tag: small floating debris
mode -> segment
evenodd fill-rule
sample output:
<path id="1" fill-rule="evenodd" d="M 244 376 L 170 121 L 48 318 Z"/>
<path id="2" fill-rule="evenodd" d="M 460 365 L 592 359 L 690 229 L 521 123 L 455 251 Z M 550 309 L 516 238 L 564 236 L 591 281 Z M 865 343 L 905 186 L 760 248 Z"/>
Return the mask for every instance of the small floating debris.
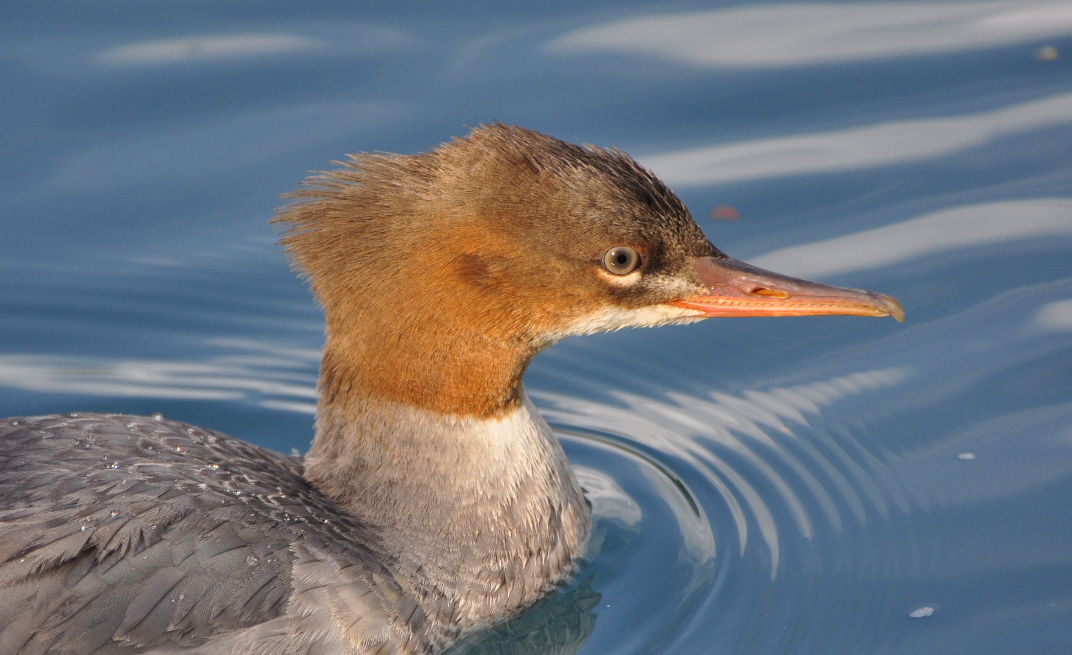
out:
<path id="1" fill-rule="evenodd" d="M 970 461 L 975 459 L 975 454 L 971 452 L 962 452 L 957 455 L 957 459 L 964 461 Z"/>
<path id="2" fill-rule="evenodd" d="M 921 618 L 928 617 L 934 614 L 934 608 L 929 606 L 924 606 L 913 611 L 908 615 L 912 618 Z"/>
<path id="3" fill-rule="evenodd" d="M 1050 62 L 1056 60 L 1058 53 L 1056 47 L 1048 45 L 1036 50 L 1036 59 L 1041 62 Z"/>
<path id="4" fill-rule="evenodd" d="M 735 221 L 740 218 L 740 213 L 738 209 L 730 205 L 718 205 L 711 209 L 710 214 L 710 218 L 717 220 L 726 220 Z"/>

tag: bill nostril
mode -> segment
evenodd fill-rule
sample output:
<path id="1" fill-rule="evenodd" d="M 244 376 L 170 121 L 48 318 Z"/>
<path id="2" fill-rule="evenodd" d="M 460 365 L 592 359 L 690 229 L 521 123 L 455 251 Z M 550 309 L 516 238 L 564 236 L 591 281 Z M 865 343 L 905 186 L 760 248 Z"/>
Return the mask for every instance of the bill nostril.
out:
<path id="1" fill-rule="evenodd" d="M 774 290 L 764 287 L 758 287 L 751 290 L 750 294 L 784 299 L 789 297 L 789 293 L 778 290 Z"/>

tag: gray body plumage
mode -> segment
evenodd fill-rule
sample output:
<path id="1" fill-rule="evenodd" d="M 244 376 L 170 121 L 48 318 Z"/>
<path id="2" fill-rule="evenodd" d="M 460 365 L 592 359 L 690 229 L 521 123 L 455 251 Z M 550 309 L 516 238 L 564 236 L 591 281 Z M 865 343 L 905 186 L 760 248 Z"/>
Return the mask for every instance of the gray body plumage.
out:
<path id="1" fill-rule="evenodd" d="M 132 416 L 87 414 L 0 420 L 0 653 L 355 653 L 345 632 L 362 634 L 364 652 L 426 652 L 435 640 L 449 638 L 447 625 L 431 630 L 423 610 L 392 575 L 397 564 L 375 532 L 335 504 L 302 478 L 302 462 L 206 430 L 171 421 Z"/>
<path id="2" fill-rule="evenodd" d="M 77 414 L 0 420 L 0 655 L 19 653 L 131 653 L 264 654 L 429 653 L 532 604 L 565 576 L 587 537 L 588 512 L 558 441 L 526 399 L 510 419 L 487 421 L 439 421 L 425 413 L 395 407 L 369 414 L 370 423 L 346 425 L 353 438 L 314 443 L 314 455 L 307 461 L 278 454 L 211 431 L 163 419 L 121 415 Z M 307 479 L 306 465 L 361 492 L 330 497 Z M 393 455 L 370 446 L 378 435 L 393 438 Z M 403 456 L 410 465 L 396 468 L 383 459 Z"/>

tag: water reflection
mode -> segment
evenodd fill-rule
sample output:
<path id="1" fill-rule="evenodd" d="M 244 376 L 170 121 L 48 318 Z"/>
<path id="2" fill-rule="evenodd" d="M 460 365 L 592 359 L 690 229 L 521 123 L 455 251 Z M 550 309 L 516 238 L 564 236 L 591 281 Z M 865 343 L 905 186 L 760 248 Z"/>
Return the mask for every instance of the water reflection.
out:
<path id="1" fill-rule="evenodd" d="M 953 250 L 1041 237 L 1072 237 L 1072 198 L 1039 198 L 964 205 L 938 211 L 905 221 L 830 239 L 783 248 L 750 259 L 751 264 L 802 277 L 823 277 L 847 272 L 880 268 L 900 263 L 915 258 Z M 1052 318 L 1059 323 L 1061 309 L 1057 308 Z"/>
<path id="2" fill-rule="evenodd" d="M 889 463 L 916 508 L 926 510 L 936 506 L 965 505 L 1025 494 L 1067 478 L 1072 474 L 1072 401 L 1004 415 L 971 424 L 945 438 L 918 448 L 914 448 L 890 458 Z M 1015 435 L 1031 436 L 1030 449 Z"/>
<path id="3" fill-rule="evenodd" d="M 604 521 L 608 520 L 617 522 L 628 528 L 633 528 L 640 522 L 643 513 L 639 505 L 621 487 L 611 476 L 595 468 L 577 465 L 574 469 L 577 478 L 585 492 L 585 497 L 591 505 L 593 515 Z"/>
<path id="4" fill-rule="evenodd" d="M 579 650 L 594 630 L 597 615 L 593 611 L 602 596 L 591 588 L 589 578 L 577 586 L 562 593 L 551 596 L 513 620 L 467 638 L 449 651 L 453 655 L 571 655 Z"/>
<path id="5" fill-rule="evenodd" d="M 686 466 L 716 492 L 733 519 L 739 554 L 744 555 L 751 525 L 756 527 L 771 557 L 771 579 L 776 576 L 780 559 L 779 524 L 769 503 L 780 502 L 803 537 L 812 537 L 814 520 L 800 496 L 799 482 L 838 532 L 842 522 L 837 504 L 816 477 L 816 468 L 830 470 L 826 463 L 815 465 L 822 457 L 805 444 L 788 445 L 796 436 L 789 425 L 808 426 L 808 416 L 819 417 L 821 408 L 849 396 L 902 383 L 912 375 L 909 369 L 885 369 L 836 377 L 830 380 L 766 390 L 749 390 L 738 396 L 712 390 L 706 399 L 671 392 L 664 400 L 620 392 L 611 393 L 618 404 L 612 405 L 560 394 L 532 392 L 546 418 L 566 430 L 585 430 L 647 453 L 678 477 Z M 660 493 L 677 517 L 684 549 L 702 561 L 715 555 L 714 533 L 707 523 L 707 508 L 700 509 L 699 523 L 687 506 L 671 500 L 681 495 L 667 487 Z M 649 474 L 652 485 L 665 484 L 666 477 Z M 774 491 L 774 497 L 764 497 L 761 487 Z"/>
<path id="6" fill-rule="evenodd" d="M 731 144 L 694 148 L 642 157 L 640 161 L 672 186 L 684 187 L 790 175 L 860 169 L 940 157 L 980 146 L 1014 134 L 1072 123 L 1072 94 L 1062 94 L 989 111 L 945 117 L 894 121 L 835 131 L 770 138 Z"/>
<path id="7" fill-rule="evenodd" d="M 98 60 L 104 63 L 126 65 L 136 64 L 140 65 L 174 63 L 219 59 L 227 59 L 289 53 L 326 48 L 327 43 L 299 35 L 277 34 L 238 34 L 223 36 L 200 36 L 143 42 L 109 49 L 99 55 Z"/>
<path id="8" fill-rule="evenodd" d="M 202 362 L 158 360 L 137 360 L 26 354 L 0 354 L 0 385 L 31 391 L 96 396 L 249 402 L 265 408 L 313 414 L 315 410 L 315 379 L 321 351 L 283 346 L 250 340 L 214 339 L 208 345 L 230 352 Z"/>
<path id="9" fill-rule="evenodd" d="M 1004 0 L 988 2 L 789 3 L 641 17 L 576 30 L 549 43 L 550 51 L 564 53 L 607 52 L 647 55 L 694 66 L 725 68 L 799 66 L 857 61 L 900 56 L 950 52 L 1018 43 L 1072 33 L 1072 7 L 1064 0 Z"/>
<path id="10" fill-rule="evenodd" d="M 413 35 L 405 31 L 353 21 L 335 21 L 330 24 L 318 22 L 288 24 L 296 33 L 251 32 L 234 34 L 193 34 L 181 37 L 143 41 L 112 47 L 99 52 L 95 58 L 97 62 L 111 66 L 148 66 L 230 61 L 300 53 L 330 54 L 334 56 L 360 54 L 384 54 L 413 44 L 417 41 Z"/>
<path id="11" fill-rule="evenodd" d="M 1072 331 L 1072 300 L 1064 300 L 1049 303 L 1039 308 L 1035 316 L 1036 323 L 1041 327 L 1048 330 L 1061 331 Z"/>

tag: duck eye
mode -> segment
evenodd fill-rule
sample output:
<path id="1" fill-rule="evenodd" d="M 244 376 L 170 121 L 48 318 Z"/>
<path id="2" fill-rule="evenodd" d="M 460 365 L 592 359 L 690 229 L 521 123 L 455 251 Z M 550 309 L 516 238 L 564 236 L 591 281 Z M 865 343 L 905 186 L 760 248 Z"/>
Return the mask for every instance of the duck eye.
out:
<path id="1" fill-rule="evenodd" d="M 615 275 L 625 275 L 634 271 L 640 266 L 641 260 L 639 253 L 634 249 L 628 246 L 616 246 L 605 253 L 602 259 L 603 264 L 607 271 Z"/>

